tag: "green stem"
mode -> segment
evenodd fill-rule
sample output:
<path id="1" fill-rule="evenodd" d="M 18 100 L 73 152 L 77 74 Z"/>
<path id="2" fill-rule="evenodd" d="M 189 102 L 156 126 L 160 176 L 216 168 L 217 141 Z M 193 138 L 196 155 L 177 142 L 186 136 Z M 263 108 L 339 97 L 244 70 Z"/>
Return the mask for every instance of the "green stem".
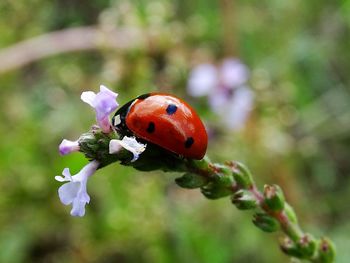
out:
<path id="1" fill-rule="evenodd" d="M 281 212 L 276 214 L 275 217 L 280 223 L 281 227 L 283 231 L 292 241 L 297 242 L 302 238 L 304 234 L 299 225 L 290 221 L 288 217 L 284 211 Z"/>
<path id="2" fill-rule="evenodd" d="M 264 201 L 264 197 L 262 193 L 258 190 L 255 184 L 254 185 L 250 191 L 251 191 L 258 201 L 259 207 L 263 210 L 269 215 L 276 219 L 280 224 L 281 228 L 285 234 L 295 242 L 299 242 L 297 241 L 301 239 L 304 234 L 298 224 L 292 222 L 288 217 L 288 216 L 285 211 L 281 211 L 277 212 L 271 211 L 267 205 L 265 205 Z"/>
<path id="3" fill-rule="evenodd" d="M 116 138 L 116 134 L 105 134 L 98 130 L 94 130 L 82 135 L 79 140 L 80 151 L 84 153 L 87 158 L 93 160 L 98 160 L 101 168 L 114 162 L 120 162 L 122 165 L 131 166 L 138 170 L 147 171 L 159 170 L 186 173 L 181 177 L 175 180 L 178 185 L 182 187 L 191 189 L 196 188 L 200 188 L 203 195 L 210 199 L 215 199 L 227 196 L 231 196 L 233 204 L 240 210 L 255 209 L 256 211 L 253 219 L 253 223 L 262 230 L 268 232 L 273 232 L 279 229 L 283 231 L 287 236 L 281 244 L 281 248 L 284 253 L 290 256 L 307 260 L 311 262 L 326 263 L 330 263 L 334 262 L 335 254 L 334 244 L 328 238 L 322 238 L 317 240 L 309 234 L 303 232 L 300 227 L 295 213 L 293 209 L 285 200 L 282 189 L 276 185 L 264 185 L 264 192 L 259 191 L 248 168 L 238 162 L 227 162 L 224 164 L 212 163 L 207 156 L 200 160 L 195 160 L 182 158 L 174 154 L 170 153 L 155 145 L 148 144 L 145 152 L 142 153 L 137 161 L 131 162 L 133 155 L 124 148 L 116 154 L 109 154 L 108 146 L 110 140 Z"/>
<path id="4" fill-rule="evenodd" d="M 268 206 L 265 201 L 265 196 L 258 189 L 248 169 L 244 166 L 235 162 L 229 162 L 224 165 L 211 163 L 207 157 L 199 161 L 188 161 L 186 167 L 188 172 L 194 173 L 212 182 L 217 182 L 216 178 L 224 176 L 229 176 L 227 171 L 231 171 L 231 176 L 235 179 L 230 186 L 230 190 L 232 195 L 236 194 L 239 191 L 248 190 L 256 200 L 257 209 L 265 212 L 269 216 L 277 221 L 278 221 L 281 230 L 286 234 L 288 243 L 284 248 L 281 244 L 282 252 L 294 257 L 308 260 L 311 262 L 320 262 L 324 263 L 333 262 L 335 257 L 334 246 L 330 240 L 323 238 L 317 241 L 314 240 L 311 235 L 304 233 L 298 223 L 297 218 L 291 206 L 283 199 L 284 205 L 284 209 L 279 211 L 275 211 Z M 251 206 L 240 206 L 241 209 L 251 208 Z M 269 231 L 272 229 L 265 226 L 265 231 Z M 219 193 L 217 196 L 222 197 Z M 246 201 L 248 199 L 241 199 Z"/>

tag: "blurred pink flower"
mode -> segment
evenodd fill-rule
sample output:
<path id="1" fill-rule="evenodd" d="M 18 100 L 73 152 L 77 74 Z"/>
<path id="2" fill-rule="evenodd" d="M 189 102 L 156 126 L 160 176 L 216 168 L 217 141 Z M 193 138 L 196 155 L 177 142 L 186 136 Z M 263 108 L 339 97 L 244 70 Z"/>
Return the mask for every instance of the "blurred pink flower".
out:
<path id="1" fill-rule="evenodd" d="M 200 64 L 192 70 L 188 81 L 188 93 L 192 96 L 196 97 L 205 96 L 209 94 L 215 89 L 218 84 L 218 74 L 217 70 L 215 66 L 211 64 Z"/>
<path id="2" fill-rule="evenodd" d="M 220 92 L 213 94 L 209 97 L 209 103 L 214 112 L 221 116 L 222 116 L 222 120 L 226 126 L 233 130 L 239 130 L 243 128 L 248 118 L 253 106 L 253 102 L 254 96 L 252 91 L 249 87 L 245 86 L 241 86 L 236 88 L 233 94 L 229 94 Z"/>
<path id="3" fill-rule="evenodd" d="M 248 87 L 246 83 L 249 77 L 249 70 L 246 65 L 242 63 L 239 59 L 229 58 L 224 60 L 220 66 L 216 66 L 211 64 L 201 64 L 195 67 L 190 73 L 187 90 L 190 95 L 195 97 L 204 96 L 208 96 L 209 104 L 213 111 L 220 115 L 224 124 L 231 129 L 236 130 L 243 128 L 246 121 L 253 106 L 253 91 Z"/>
<path id="4" fill-rule="evenodd" d="M 118 94 L 110 90 L 101 84 L 100 88 L 100 92 L 96 94 L 91 91 L 83 92 L 81 96 L 82 100 L 87 103 L 95 109 L 96 113 L 96 119 L 99 126 L 103 132 L 108 133 L 111 131 L 111 124 L 109 118 L 109 114 L 116 110 L 119 105 L 116 100 Z"/>
<path id="5" fill-rule="evenodd" d="M 219 76 L 221 84 L 222 85 L 227 88 L 230 89 L 240 86 L 246 83 L 249 77 L 249 71 L 247 67 L 238 59 L 227 59 L 225 60 L 224 60 L 219 70 L 220 74 Z"/>

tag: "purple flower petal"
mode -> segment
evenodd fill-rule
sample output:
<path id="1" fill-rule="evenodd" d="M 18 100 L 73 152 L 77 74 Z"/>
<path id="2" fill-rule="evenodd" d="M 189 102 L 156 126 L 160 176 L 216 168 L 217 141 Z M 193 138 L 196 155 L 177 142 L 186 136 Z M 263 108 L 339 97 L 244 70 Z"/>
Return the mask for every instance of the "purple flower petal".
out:
<path id="1" fill-rule="evenodd" d="M 239 130 L 243 128 L 248 118 L 253 106 L 253 98 L 254 100 L 253 92 L 247 86 L 242 86 L 234 90 L 234 92 L 231 96 L 227 96 L 223 93 L 213 93 L 209 98 L 210 104 L 214 111 L 221 116 L 223 121 L 227 126 L 233 130 Z"/>
<path id="2" fill-rule="evenodd" d="M 238 59 L 225 59 L 220 69 L 220 80 L 223 86 L 229 89 L 231 89 L 239 86 L 244 84 L 248 80 L 249 72 L 247 67 Z"/>
<path id="3" fill-rule="evenodd" d="M 74 141 L 72 141 L 64 139 L 59 146 L 59 151 L 61 155 L 66 155 L 73 152 L 79 151 L 80 147 L 79 146 L 78 140 Z"/>
<path id="4" fill-rule="evenodd" d="M 118 94 L 110 90 L 101 84 L 100 88 L 100 92 L 96 94 L 90 91 L 82 93 L 81 98 L 83 101 L 87 103 L 95 109 L 96 113 L 96 119 L 98 124 L 104 133 L 109 133 L 111 130 L 111 126 L 109 118 L 109 114 L 116 110 L 119 105 L 116 100 Z"/>

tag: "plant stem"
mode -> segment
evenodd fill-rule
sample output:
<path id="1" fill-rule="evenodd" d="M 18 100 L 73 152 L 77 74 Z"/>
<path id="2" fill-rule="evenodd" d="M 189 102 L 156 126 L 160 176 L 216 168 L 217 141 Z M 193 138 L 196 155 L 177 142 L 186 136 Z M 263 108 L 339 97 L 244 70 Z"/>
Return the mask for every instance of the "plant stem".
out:
<path id="1" fill-rule="evenodd" d="M 256 205 L 256 209 L 264 212 L 266 216 L 270 217 L 278 222 L 281 230 L 285 233 L 288 238 L 280 245 L 283 252 L 290 256 L 315 262 L 321 262 L 323 263 L 334 262 L 335 254 L 334 246 L 330 240 L 323 238 L 319 240 L 315 240 L 311 235 L 303 232 L 298 223 L 297 218 L 291 206 L 283 200 L 283 209 L 276 211 L 267 205 L 266 197 L 263 193 L 259 191 L 248 169 L 236 162 L 229 162 L 224 165 L 211 163 L 207 157 L 199 161 L 188 161 L 186 166 L 186 172 L 193 173 L 204 178 L 213 184 L 228 181 L 222 180 L 217 180 L 217 178 L 221 178 L 225 176 L 230 176 L 235 179 L 225 190 L 229 189 L 233 196 L 240 191 L 247 190 L 255 199 Z M 269 228 L 266 222 L 275 222 L 273 221 L 263 221 L 261 227 L 262 230 L 270 232 L 274 228 Z M 238 206 L 237 201 L 233 203 L 240 209 L 250 209 L 252 205 L 242 205 Z M 222 195 L 217 193 L 208 197 L 208 192 L 201 192 L 209 198 L 213 197 L 215 198 L 222 197 Z M 241 201 L 247 202 L 248 198 L 243 198 L 241 193 Z M 208 188 L 217 190 L 222 188 L 218 187 Z M 207 186 L 201 187 L 207 190 Z M 229 175 L 228 171 L 232 172 Z M 266 219 L 268 217 L 261 217 Z"/>
<path id="2" fill-rule="evenodd" d="M 302 231 L 298 223 L 297 217 L 293 209 L 285 200 L 282 189 L 277 185 L 265 185 L 263 192 L 259 191 L 248 168 L 238 162 L 227 162 L 224 164 L 212 163 L 207 156 L 200 160 L 195 160 L 183 158 L 168 152 L 161 148 L 152 144 L 148 144 L 147 149 L 136 162 L 131 162 L 133 156 L 128 150 L 124 149 L 115 154 L 109 154 L 108 146 L 110 140 L 117 136 L 114 134 L 105 134 L 98 130 L 94 130 L 82 135 L 79 140 L 80 151 L 84 153 L 87 158 L 91 160 L 97 160 L 100 164 L 100 168 L 115 162 L 120 162 L 122 165 L 131 166 L 138 170 L 147 171 L 159 170 L 168 171 L 175 171 L 185 174 L 181 177 L 177 178 L 175 181 L 179 186 L 190 189 L 199 188 L 204 196 L 210 199 L 216 199 L 228 196 L 231 196 L 232 202 L 239 210 L 256 209 L 253 219 L 253 222 L 257 227 L 266 232 L 274 232 L 278 230 L 282 230 L 286 236 L 282 241 L 280 245 L 283 252 L 288 255 L 297 258 L 319 263 L 330 263 L 334 262 L 335 256 L 335 249 L 333 243 L 327 238 L 316 239 L 311 235 Z"/>

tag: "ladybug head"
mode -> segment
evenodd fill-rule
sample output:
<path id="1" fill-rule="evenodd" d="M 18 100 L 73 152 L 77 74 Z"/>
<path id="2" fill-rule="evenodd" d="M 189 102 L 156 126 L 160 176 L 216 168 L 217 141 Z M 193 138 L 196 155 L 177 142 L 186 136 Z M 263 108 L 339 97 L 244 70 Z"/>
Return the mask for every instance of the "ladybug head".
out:
<path id="1" fill-rule="evenodd" d="M 150 93 L 146 93 L 146 94 L 141 95 L 136 98 L 131 100 L 118 109 L 114 116 L 112 118 L 112 124 L 113 126 L 119 134 L 125 136 L 129 136 L 134 135 L 127 126 L 126 123 L 126 118 L 131 106 L 136 100 L 141 99 L 141 100 L 146 98 L 150 96 L 151 95 Z"/>
<path id="2" fill-rule="evenodd" d="M 120 108 L 119 108 L 115 114 L 112 119 L 112 124 L 113 126 L 120 135 L 127 135 L 131 133 L 127 127 L 126 124 L 125 120 L 130 107 L 134 100 L 131 100 Z"/>

